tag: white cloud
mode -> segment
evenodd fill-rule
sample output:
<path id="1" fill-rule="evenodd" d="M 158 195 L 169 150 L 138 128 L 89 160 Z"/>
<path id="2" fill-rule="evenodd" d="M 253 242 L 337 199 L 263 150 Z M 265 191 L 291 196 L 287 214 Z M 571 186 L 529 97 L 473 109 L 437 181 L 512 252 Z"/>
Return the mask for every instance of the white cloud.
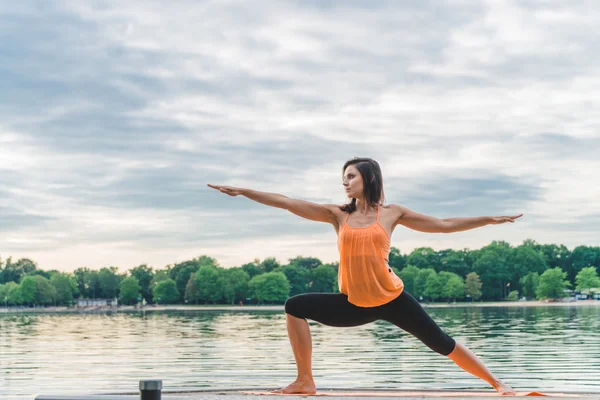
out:
<path id="1" fill-rule="evenodd" d="M 595 44 L 600 33 L 596 8 L 564 1 L 533 3 L 506 1 L 436 3 L 436 9 L 426 4 L 376 3 L 322 7 L 317 4 L 280 2 L 88 2 L 60 2 L 44 14 L 27 4 L 3 10 L 0 32 L 19 39 L 14 43 L 0 41 L 11 53 L 0 74 L 9 83 L 0 103 L 0 221 L 5 221 L 0 238 L 1 255 L 25 256 L 66 269 L 113 264 L 128 268 L 145 261 L 157 267 L 206 253 L 228 266 L 274 255 L 283 261 L 301 254 L 336 260 L 335 234 L 283 211 L 263 208 L 244 199 L 227 199 L 205 187 L 206 183 L 241 185 L 326 203 L 344 203 L 340 180 L 342 162 L 354 156 L 372 156 L 382 164 L 388 200 L 445 217 L 497 212 L 526 212 L 519 224 L 443 236 L 397 231 L 392 244 L 406 252 L 417 246 L 475 248 L 499 238 L 516 244 L 526 238 L 569 245 L 600 245 L 600 237 L 589 229 L 588 221 L 597 217 L 600 112 L 595 105 L 600 82 Z"/>

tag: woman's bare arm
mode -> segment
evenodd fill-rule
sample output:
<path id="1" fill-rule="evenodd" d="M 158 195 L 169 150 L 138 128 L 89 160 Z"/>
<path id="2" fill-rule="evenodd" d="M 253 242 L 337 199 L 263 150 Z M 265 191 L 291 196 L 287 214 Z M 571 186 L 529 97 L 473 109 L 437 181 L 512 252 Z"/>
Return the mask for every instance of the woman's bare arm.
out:
<path id="1" fill-rule="evenodd" d="M 432 233 L 450 233 L 468 230 L 484 226 L 490 224 L 500 224 L 506 222 L 513 222 L 524 214 L 513 216 L 506 216 L 492 217 L 488 216 L 476 217 L 452 218 L 442 219 L 418 213 L 402 206 L 394 205 L 400 215 L 396 222 L 409 228 L 418 231 Z"/>
<path id="2" fill-rule="evenodd" d="M 303 218 L 315 221 L 337 224 L 337 219 L 335 213 L 336 205 L 330 204 L 319 204 L 301 200 L 293 199 L 283 195 L 275 193 L 264 192 L 248 189 L 225 186 L 213 185 L 209 184 L 208 186 L 231 196 L 242 195 L 252 200 L 268 206 L 285 209 Z"/>

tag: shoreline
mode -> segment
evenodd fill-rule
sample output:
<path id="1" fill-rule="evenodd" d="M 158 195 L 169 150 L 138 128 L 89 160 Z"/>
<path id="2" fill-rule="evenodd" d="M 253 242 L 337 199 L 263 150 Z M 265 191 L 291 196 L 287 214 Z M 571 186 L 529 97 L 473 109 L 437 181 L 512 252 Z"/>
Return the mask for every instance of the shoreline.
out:
<path id="1" fill-rule="evenodd" d="M 61 313 L 88 314 L 99 313 L 134 312 L 171 311 L 284 311 L 284 305 L 246 305 L 242 306 L 236 305 L 161 305 L 159 306 L 151 305 L 143 307 L 129 306 L 105 307 L 46 307 L 24 308 L 10 308 L 0 307 L 0 314 L 29 314 L 36 313 L 40 314 Z M 534 307 L 600 307 L 600 301 L 596 300 L 583 300 L 568 302 L 555 302 L 535 301 L 530 301 L 481 302 L 459 303 L 421 303 L 424 308 L 473 308 L 496 307 L 519 307 L 523 308 Z"/>

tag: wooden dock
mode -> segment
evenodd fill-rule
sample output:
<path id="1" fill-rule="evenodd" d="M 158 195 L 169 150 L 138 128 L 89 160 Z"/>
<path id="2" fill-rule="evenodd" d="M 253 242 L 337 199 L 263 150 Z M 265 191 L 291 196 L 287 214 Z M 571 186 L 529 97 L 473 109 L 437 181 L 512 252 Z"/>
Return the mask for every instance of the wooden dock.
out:
<path id="1" fill-rule="evenodd" d="M 353 399 L 360 400 L 377 400 L 383 398 L 399 398 L 404 400 L 419 399 L 467 399 L 471 400 L 497 398 L 507 396 L 501 396 L 494 391 L 453 391 L 423 390 L 419 391 L 411 390 L 382 390 L 370 389 L 366 390 L 342 389 L 319 389 L 316 395 L 285 395 L 268 393 L 275 388 L 250 388 L 248 389 L 219 389 L 180 391 L 180 392 L 155 390 L 125 393 L 104 394 L 92 395 L 38 395 L 35 400 L 160 400 L 253 400 L 257 399 L 266 400 L 282 396 L 289 397 L 327 397 L 327 400 L 349 400 Z M 600 393 L 536 392 L 517 392 L 517 397 L 524 397 L 546 399 L 565 399 L 600 400 Z"/>

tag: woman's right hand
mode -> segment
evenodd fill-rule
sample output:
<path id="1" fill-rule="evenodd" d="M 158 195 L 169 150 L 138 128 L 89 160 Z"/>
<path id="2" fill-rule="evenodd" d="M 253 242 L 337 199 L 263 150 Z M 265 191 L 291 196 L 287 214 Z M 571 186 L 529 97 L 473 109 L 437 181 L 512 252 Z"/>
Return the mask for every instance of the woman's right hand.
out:
<path id="1" fill-rule="evenodd" d="M 221 192 L 231 196 L 234 197 L 242 194 L 243 189 L 234 187 L 227 186 L 215 185 L 208 184 L 207 186 L 220 191 Z"/>

